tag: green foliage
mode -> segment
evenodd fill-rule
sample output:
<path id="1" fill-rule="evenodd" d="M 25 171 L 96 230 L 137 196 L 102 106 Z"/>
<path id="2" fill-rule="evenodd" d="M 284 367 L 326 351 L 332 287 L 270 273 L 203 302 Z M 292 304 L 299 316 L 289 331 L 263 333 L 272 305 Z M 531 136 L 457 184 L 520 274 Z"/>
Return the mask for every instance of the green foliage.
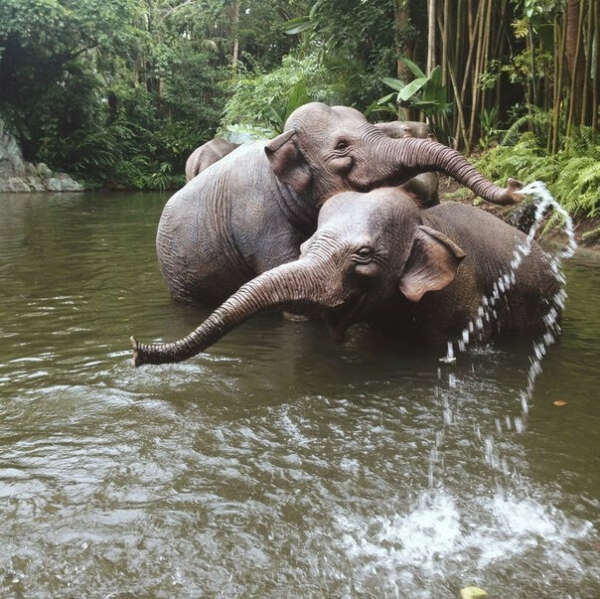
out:
<path id="1" fill-rule="evenodd" d="M 374 97 L 380 97 L 385 91 L 382 79 L 394 71 L 396 61 L 394 31 L 394 0 L 348 0 L 344 2 L 335 2 L 331 0 L 317 0 L 312 3 L 310 11 L 301 17 L 288 21 L 283 27 L 289 34 L 301 34 L 300 52 L 315 54 L 326 73 L 330 91 L 336 103 L 354 106 L 363 112 L 372 102 Z"/>
<path id="2" fill-rule="evenodd" d="M 407 58 L 402 59 L 416 78 L 406 84 L 399 79 L 387 77 L 381 79 L 383 83 L 398 92 L 384 96 L 368 107 L 367 114 L 384 111 L 396 115 L 399 107 L 410 109 L 414 111 L 421 111 L 427 118 L 433 131 L 441 140 L 449 137 L 446 116 L 453 105 L 448 101 L 446 86 L 442 85 L 441 76 L 441 69 L 437 65 L 428 76 L 413 62 Z"/>
<path id="3" fill-rule="evenodd" d="M 234 85 L 233 94 L 225 106 L 225 113 L 221 123 L 222 129 L 233 131 L 232 126 L 238 126 L 236 131 L 241 131 L 240 124 L 245 126 L 243 130 L 253 136 L 257 132 L 267 137 L 271 137 L 282 131 L 285 122 L 290 113 L 298 107 L 310 101 L 328 101 L 332 95 L 326 80 L 326 72 L 316 55 L 309 55 L 303 58 L 288 56 L 284 58 L 280 67 L 270 73 L 248 74 L 238 79 Z"/>
<path id="4" fill-rule="evenodd" d="M 423 111 L 426 116 L 433 117 L 447 113 L 451 105 L 448 101 L 445 87 L 441 82 L 441 70 L 439 66 L 435 67 L 428 76 L 413 62 L 406 58 L 401 59 L 406 63 L 416 78 L 407 84 L 397 79 L 388 77 L 381 79 L 385 84 L 398 92 L 395 99 L 399 106 Z M 389 102 L 390 94 L 377 101 L 379 105 Z"/>
<path id="5" fill-rule="evenodd" d="M 513 143 L 518 139 L 522 130 L 526 127 L 532 131 L 537 142 L 541 146 L 546 146 L 548 142 L 548 135 L 552 118 L 552 114 L 535 106 L 527 105 L 525 113 L 514 120 L 512 124 L 506 131 L 502 139 L 501 143 L 505 145 Z"/>
<path id="6" fill-rule="evenodd" d="M 488 149 L 493 139 L 502 131 L 498 129 L 499 113 L 498 106 L 494 106 L 488 109 L 482 108 L 480 115 L 480 136 L 479 143 L 482 150 Z"/>
<path id="7" fill-rule="evenodd" d="M 527 132 L 521 136 L 518 142 L 513 146 L 500 145 L 483 154 L 477 164 L 485 175 L 501 184 L 505 182 L 507 177 L 513 177 L 527 183 L 537 180 L 543 180 L 558 200 L 571 214 L 592 217 L 600 215 L 600 145 L 594 145 L 585 132 L 579 136 L 578 142 L 571 145 L 569 150 L 563 150 L 554 155 L 549 155 L 544 146 L 540 146 L 533 133 Z"/>
<path id="8" fill-rule="evenodd" d="M 530 152 L 522 165 L 519 157 L 506 157 L 512 169 L 550 168 L 542 148 L 552 146 L 548 132 L 557 133 L 548 113 L 534 105 L 551 106 L 555 81 L 557 23 L 564 23 L 565 0 L 511 0 L 507 3 L 490 3 L 492 26 L 486 63 L 475 75 L 465 72 L 469 41 L 466 23 L 473 25 L 478 3 L 449 3 L 449 36 L 441 38 L 434 61 L 446 60 L 446 74 L 455 76 L 458 93 L 465 87 L 461 102 L 450 103 L 451 81 L 442 86 L 442 72 L 437 66 L 427 77 L 417 65 L 425 63 L 428 3 L 409 0 L 129 0 L 1 0 L 0 5 L 0 114 L 19 137 L 26 159 L 45 163 L 101 185 L 159 188 L 180 184 L 186 155 L 213 136 L 219 124 L 221 133 L 235 140 L 275 135 L 295 108 L 311 100 L 350 105 L 368 114 L 397 116 L 399 107 L 407 109 L 413 119 L 425 113 L 439 139 L 451 144 L 466 139 L 464 128 L 474 123 L 473 138 L 486 150 L 506 130 L 503 143 L 515 143 L 526 129 L 531 133 Z M 590 162 L 570 162 L 561 154 L 560 165 L 579 172 L 570 179 L 564 174 L 565 198 L 581 192 L 585 200 L 564 200 L 596 211 L 590 190 L 596 181 L 596 169 Z M 588 133 L 584 129 L 570 139 L 569 161 L 596 154 Z M 403 59 L 412 74 L 403 82 L 393 76 L 404 71 L 397 57 L 408 53 L 413 60 Z M 587 117 L 572 122 L 591 122 L 592 85 L 588 82 Z M 563 146 L 566 117 L 561 113 L 558 125 L 558 143 Z M 598 38 L 595 26 L 585 35 L 587 49 Z M 583 53 L 589 74 L 595 51 Z M 496 26 L 494 19 L 501 14 L 512 27 Z M 480 26 L 472 41 L 478 44 L 485 28 Z M 464 114 L 464 125 L 458 120 L 459 107 Z M 485 91 L 478 100 L 472 89 Z M 233 57 L 234 46 L 240 48 L 236 61 Z"/>
<path id="9" fill-rule="evenodd" d="M 232 26 L 233 2 L 226 0 L 110 0 L 4 0 L 0 5 L 0 113 L 19 138 L 27 160 L 47 162 L 52 168 L 66 171 L 95 184 L 143 189 L 172 187 L 182 184 L 184 163 L 191 150 L 214 136 L 227 96 L 231 94 L 233 35 L 237 32 L 240 42 L 239 70 L 254 69 L 260 74 L 280 63 L 281 57 L 295 44 L 280 25 L 293 15 L 292 4 L 302 13 L 308 8 L 305 0 L 240 0 L 240 16 L 237 31 Z M 274 101 L 271 107 L 273 122 L 281 121 L 292 105 L 306 100 L 307 93 L 299 82 L 282 106 Z"/>

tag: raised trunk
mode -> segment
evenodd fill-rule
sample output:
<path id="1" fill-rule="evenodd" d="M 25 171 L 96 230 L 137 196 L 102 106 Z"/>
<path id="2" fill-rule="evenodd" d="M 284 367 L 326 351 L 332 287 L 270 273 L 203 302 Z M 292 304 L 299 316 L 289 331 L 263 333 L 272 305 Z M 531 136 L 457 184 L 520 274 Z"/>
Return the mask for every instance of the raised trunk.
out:
<path id="1" fill-rule="evenodd" d="M 306 258 L 282 265 L 260 275 L 244 285 L 209 316 L 203 323 L 187 336 L 172 343 L 156 344 L 144 344 L 131 337 L 134 365 L 170 363 L 182 361 L 197 354 L 217 341 L 234 327 L 260 311 L 273 307 L 314 304 L 318 304 L 325 307 L 333 307 L 342 301 L 336 298 L 336 289 L 333 283 L 335 271 L 327 259 Z"/>
<path id="2" fill-rule="evenodd" d="M 520 201 L 522 195 L 517 191 L 521 188 L 519 183 L 509 178 L 506 188 L 502 188 L 487 180 L 460 152 L 430 139 L 404 138 L 399 140 L 390 140 L 390 143 L 396 146 L 393 150 L 392 161 L 398 165 L 398 173 L 404 181 L 420 173 L 430 171 L 439 171 L 445 173 L 470 189 L 479 196 L 488 201 L 497 204 L 510 204 Z"/>

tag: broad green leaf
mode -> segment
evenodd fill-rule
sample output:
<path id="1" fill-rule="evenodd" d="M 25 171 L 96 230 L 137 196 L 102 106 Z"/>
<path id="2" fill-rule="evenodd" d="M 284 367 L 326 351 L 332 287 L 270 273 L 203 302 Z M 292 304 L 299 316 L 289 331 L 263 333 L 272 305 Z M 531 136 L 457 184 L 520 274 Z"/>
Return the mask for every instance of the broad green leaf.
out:
<path id="1" fill-rule="evenodd" d="M 406 85 L 403 89 L 399 91 L 398 97 L 399 101 L 407 101 L 424 86 L 427 82 L 427 78 L 418 78 Z"/>
<path id="2" fill-rule="evenodd" d="M 439 86 L 441 86 L 441 70 L 439 65 L 436 65 L 432 70 L 428 77 L 432 85 Z"/>
<path id="3" fill-rule="evenodd" d="M 375 113 L 388 113 L 397 116 L 397 108 L 395 104 L 391 103 L 378 103 L 383 100 L 383 98 L 378 101 L 371 103 L 365 110 L 365 115 L 368 116 Z M 397 94 L 393 93 L 389 95 L 393 96 Z"/>
<path id="4" fill-rule="evenodd" d="M 309 16 L 301 16 L 288 21 L 283 24 L 284 32 L 288 35 L 294 35 L 303 32 L 310 28 L 312 24 Z"/>
<path id="5" fill-rule="evenodd" d="M 387 103 L 391 101 L 396 95 L 396 94 L 397 93 L 393 92 L 377 100 L 376 103 L 378 105 L 382 105 Z"/>
<path id="6" fill-rule="evenodd" d="M 402 57 L 401 59 L 409 68 L 413 74 L 417 77 L 421 78 L 426 77 L 425 73 L 412 61 L 406 57 Z"/>
<path id="7" fill-rule="evenodd" d="M 398 79 L 394 78 L 385 77 L 380 80 L 389 87 L 396 90 L 396 91 L 400 91 L 405 87 L 405 83 Z"/>

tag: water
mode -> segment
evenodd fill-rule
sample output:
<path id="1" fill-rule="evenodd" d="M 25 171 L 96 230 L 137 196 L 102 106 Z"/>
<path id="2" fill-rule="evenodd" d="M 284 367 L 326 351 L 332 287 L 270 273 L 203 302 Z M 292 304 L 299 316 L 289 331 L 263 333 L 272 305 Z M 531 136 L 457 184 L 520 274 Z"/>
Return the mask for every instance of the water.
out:
<path id="1" fill-rule="evenodd" d="M 460 354 L 454 365 L 439 364 L 437 355 L 401 355 L 357 332 L 344 345 L 336 346 L 316 324 L 287 322 L 272 314 L 254 318 L 190 362 L 136 370 L 131 367 L 128 337 L 132 332 L 146 339 L 173 339 L 197 324 L 207 313 L 170 303 L 156 266 L 153 234 L 166 196 L 147 194 L 0 196 L 0 574 L 0 596 L 5 597 L 212 597 L 457 597 L 460 587 L 478 585 L 497 597 L 566 597 L 590 599 L 600 596 L 600 407 L 598 390 L 600 261 L 581 254 L 565 264 L 568 294 L 561 338 L 549 349 L 531 395 L 526 428 L 517 430 L 522 408 L 519 394 L 527 385 L 531 339 L 516 347 L 489 347 Z"/>

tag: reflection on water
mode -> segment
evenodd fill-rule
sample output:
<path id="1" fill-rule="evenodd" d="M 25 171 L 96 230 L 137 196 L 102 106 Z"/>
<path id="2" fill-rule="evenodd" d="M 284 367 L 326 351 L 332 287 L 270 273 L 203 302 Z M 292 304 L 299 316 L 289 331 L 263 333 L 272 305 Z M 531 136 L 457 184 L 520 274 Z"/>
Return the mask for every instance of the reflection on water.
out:
<path id="1" fill-rule="evenodd" d="M 127 337 L 134 332 L 148 339 L 170 339 L 185 333 L 204 316 L 193 308 L 171 303 L 159 275 L 154 254 L 154 233 L 165 196 L 146 194 L 0 196 L 0 541 L 0 596 L 104 596 L 117 597 L 260 596 L 456 597 L 460 588 L 474 583 L 499 597 L 600 597 L 600 409 L 598 393 L 600 268 L 594 259 L 579 258 L 566 265 L 568 298 L 561 341 L 549 351 L 534 390 L 526 429 L 519 434 L 511 423 L 521 412 L 519 393 L 527 381 L 529 341 L 518 347 L 489 347 L 460 355 L 456 365 L 440 365 L 434 355 L 401 355 L 358 332 L 342 346 L 334 345 L 317 324 L 284 322 L 276 314 L 256 317 L 189 363 L 135 370 L 130 366 Z M 552 406 L 557 398 L 569 402 L 564 408 Z"/>

